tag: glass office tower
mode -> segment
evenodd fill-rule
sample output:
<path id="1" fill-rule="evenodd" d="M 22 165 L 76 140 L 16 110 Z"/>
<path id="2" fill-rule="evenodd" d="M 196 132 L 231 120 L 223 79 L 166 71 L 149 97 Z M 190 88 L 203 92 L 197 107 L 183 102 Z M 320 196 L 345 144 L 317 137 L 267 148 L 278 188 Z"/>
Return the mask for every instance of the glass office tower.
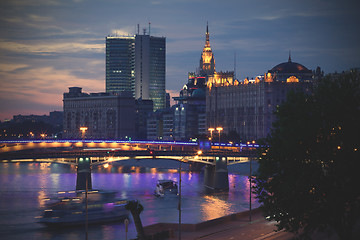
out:
<path id="1" fill-rule="evenodd" d="M 165 37 L 155 37 L 143 34 L 145 35 L 135 35 L 135 95 L 136 99 L 142 98 L 143 99 L 150 99 L 153 101 L 154 111 L 165 108 L 166 99 L 165 84 L 166 50 L 166 41 Z"/>
<path id="2" fill-rule="evenodd" d="M 135 87 L 135 37 L 106 37 L 106 92 L 121 92 L 125 91 L 132 92 L 132 95 L 135 97 L 134 91 Z"/>

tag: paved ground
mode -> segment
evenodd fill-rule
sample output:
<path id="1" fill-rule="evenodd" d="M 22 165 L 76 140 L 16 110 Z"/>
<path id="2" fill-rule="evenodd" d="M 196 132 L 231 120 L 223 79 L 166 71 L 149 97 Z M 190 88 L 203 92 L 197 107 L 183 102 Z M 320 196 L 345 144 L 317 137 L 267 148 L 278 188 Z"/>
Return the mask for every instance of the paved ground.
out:
<path id="1" fill-rule="evenodd" d="M 276 227 L 275 227 L 273 222 L 270 222 L 265 219 L 264 218 L 259 211 L 252 214 L 252 220 L 250 223 L 248 215 L 232 221 L 228 221 L 204 228 L 199 230 L 193 231 L 181 231 L 181 240 L 191 240 L 195 239 L 208 240 L 235 240 L 239 239 L 244 240 L 259 240 L 263 239 L 282 240 L 288 240 L 294 238 L 294 234 L 283 232 L 275 232 Z M 168 239 L 179 239 L 178 231 L 173 231 L 173 237 Z"/>
<path id="2" fill-rule="evenodd" d="M 252 222 L 249 221 L 249 213 L 248 211 L 227 216 L 217 219 L 197 224 L 183 224 L 181 228 L 181 240 L 262 240 L 292 240 L 296 239 L 296 235 L 294 234 L 282 231 L 276 232 L 275 222 L 269 222 L 263 217 L 259 208 L 252 211 Z M 147 235 L 153 235 L 154 240 L 162 239 L 171 240 L 180 239 L 179 237 L 178 224 L 159 223 L 145 228 Z M 312 239 L 317 240 L 339 240 L 335 233 L 330 236 L 326 233 L 317 232 L 311 235 Z M 353 239 L 360 239 L 360 221 L 358 225 L 355 229 Z M 159 233 L 164 233 L 161 235 L 154 235 Z"/>
<path id="3" fill-rule="evenodd" d="M 183 224 L 181 232 L 181 240 L 188 240 L 198 239 L 205 240 L 235 240 L 239 239 L 244 240 L 260 240 L 264 239 L 281 240 L 289 240 L 294 238 L 294 234 L 283 232 L 275 232 L 276 227 L 274 226 L 274 222 L 267 221 L 262 215 L 259 209 L 254 210 L 256 211 L 252 211 L 252 222 L 249 221 L 249 213 L 247 212 L 236 214 L 222 218 L 198 224 Z M 178 224 L 165 224 L 157 224 L 145 228 L 146 233 L 151 235 L 163 231 L 167 231 L 166 235 L 170 235 L 170 237 L 153 236 L 153 239 L 163 239 L 172 240 L 179 239 Z"/>

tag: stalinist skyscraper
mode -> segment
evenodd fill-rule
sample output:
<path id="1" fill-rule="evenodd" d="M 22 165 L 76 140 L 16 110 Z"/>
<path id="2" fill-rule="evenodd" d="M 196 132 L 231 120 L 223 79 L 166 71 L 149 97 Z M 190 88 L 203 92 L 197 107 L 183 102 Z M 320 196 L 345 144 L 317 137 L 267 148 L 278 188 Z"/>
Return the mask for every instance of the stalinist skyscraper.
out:
<path id="1" fill-rule="evenodd" d="M 210 46 L 209 33 L 208 29 L 208 25 L 207 23 L 206 33 L 206 37 L 205 46 L 204 46 L 200 60 L 200 74 L 201 76 L 205 76 L 207 77 L 214 74 L 215 70 L 215 62 L 214 55 Z"/>

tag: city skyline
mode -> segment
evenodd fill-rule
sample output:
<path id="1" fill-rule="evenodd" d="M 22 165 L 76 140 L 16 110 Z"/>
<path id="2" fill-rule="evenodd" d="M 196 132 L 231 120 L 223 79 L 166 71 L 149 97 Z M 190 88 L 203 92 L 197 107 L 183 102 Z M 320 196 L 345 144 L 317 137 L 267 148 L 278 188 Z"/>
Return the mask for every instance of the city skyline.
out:
<path id="1" fill-rule="evenodd" d="M 47 114 L 51 111 L 62 110 L 62 95 L 70 87 L 82 87 L 85 92 L 105 92 L 105 38 L 109 35 L 134 35 L 137 30 L 137 24 L 149 31 L 149 21 L 151 36 L 166 37 L 166 90 L 175 97 L 187 81 L 187 74 L 197 69 L 205 42 L 206 23 L 209 23 L 210 44 L 215 57 L 216 71 L 234 71 L 234 56 L 236 52 L 236 76 L 240 80 L 262 74 L 281 62 L 287 61 L 289 51 L 291 51 L 293 61 L 300 63 L 313 71 L 319 65 L 326 73 L 339 72 L 360 66 L 360 33 L 357 29 L 360 17 L 356 12 L 360 4 L 355 1 L 340 2 L 336 0 L 291 2 L 281 0 L 269 2 L 264 0 L 254 1 L 241 1 L 231 0 L 220 3 L 216 1 L 100 1 L 51 1 L 33 0 L 25 1 L 16 0 L 0 2 L 0 120 L 9 119 L 18 114 Z"/>

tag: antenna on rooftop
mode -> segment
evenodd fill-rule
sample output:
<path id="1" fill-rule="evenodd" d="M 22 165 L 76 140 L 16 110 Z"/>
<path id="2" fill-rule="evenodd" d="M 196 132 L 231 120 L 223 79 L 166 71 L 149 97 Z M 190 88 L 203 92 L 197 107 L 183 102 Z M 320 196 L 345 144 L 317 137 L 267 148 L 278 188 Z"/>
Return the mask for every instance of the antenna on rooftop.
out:
<path id="1" fill-rule="evenodd" d="M 139 36 L 139 24 L 137 24 L 137 33 Z"/>
<path id="2" fill-rule="evenodd" d="M 148 25 L 149 23 L 149 37 L 150 35 L 150 26 L 151 24 L 150 19 Z"/>
<path id="3" fill-rule="evenodd" d="M 236 79 L 236 50 L 234 53 L 234 79 Z"/>

